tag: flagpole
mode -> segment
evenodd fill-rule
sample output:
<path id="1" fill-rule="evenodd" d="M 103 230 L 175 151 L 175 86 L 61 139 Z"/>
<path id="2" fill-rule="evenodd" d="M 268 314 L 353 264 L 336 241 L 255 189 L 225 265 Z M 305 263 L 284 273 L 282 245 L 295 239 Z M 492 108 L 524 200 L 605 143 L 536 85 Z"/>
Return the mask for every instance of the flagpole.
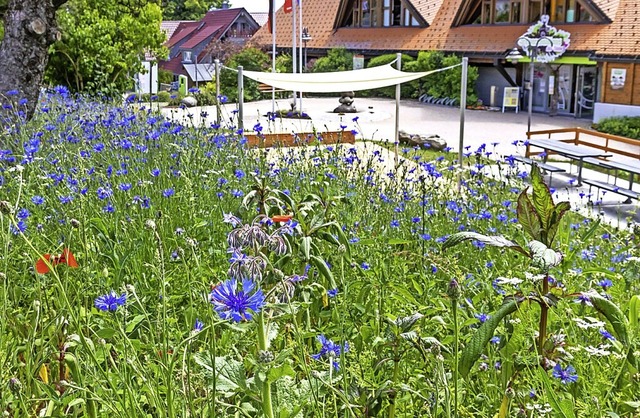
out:
<path id="1" fill-rule="evenodd" d="M 272 73 L 276 73 L 276 16 L 275 3 L 274 5 L 275 0 L 270 0 L 270 9 L 272 13 L 270 17 L 271 21 L 272 41 Z M 272 115 L 276 114 L 275 113 L 275 87 L 272 87 Z"/>
<path id="2" fill-rule="evenodd" d="M 303 5 L 302 0 L 299 0 L 299 20 L 298 24 L 299 34 L 299 45 L 298 43 L 299 49 L 299 72 L 302 73 L 304 72 L 303 68 L 302 37 L 303 15 Z M 302 99 L 303 91 L 300 92 L 299 109 L 300 113 L 302 113 Z"/>
<path id="3" fill-rule="evenodd" d="M 296 24 L 296 18 L 297 10 L 296 8 L 297 4 L 297 0 L 292 0 L 292 54 L 293 74 L 297 73 L 297 58 L 296 51 L 297 53 L 296 34 L 297 29 Z M 295 90 L 293 93 L 294 94 L 293 103 L 296 103 L 296 99 L 297 93 Z"/>

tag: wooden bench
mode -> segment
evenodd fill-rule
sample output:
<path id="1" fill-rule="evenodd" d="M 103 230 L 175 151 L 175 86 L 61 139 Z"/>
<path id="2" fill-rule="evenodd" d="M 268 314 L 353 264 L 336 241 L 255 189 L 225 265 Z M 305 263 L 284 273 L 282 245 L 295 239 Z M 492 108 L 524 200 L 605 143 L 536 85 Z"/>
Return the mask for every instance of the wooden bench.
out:
<path id="1" fill-rule="evenodd" d="M 275 93 L 281 93 L 286 92 L 286 90 L 275 88 L 275 90 L 274 91 L 274 87 L 265 83 L 260 83 L 258 86 L 258 90 L 262 93 L 271 93 L 275 91 Z"/>
<path id="2" fill-rule="evenodd" d="M 591 193 L 591 188 L 595 187 L 599 189 L 603 189 L 614 193 L 619 194 L 628 198 L 624 203 L 630 203 L 630 199 L 640 200 L 640 193 L 635 191 L 620 187 L 614 184 L 609 183 L 595 180 L 583 179 L 583 183 L 588 184 L 589 186 L 589 193 Z"/>

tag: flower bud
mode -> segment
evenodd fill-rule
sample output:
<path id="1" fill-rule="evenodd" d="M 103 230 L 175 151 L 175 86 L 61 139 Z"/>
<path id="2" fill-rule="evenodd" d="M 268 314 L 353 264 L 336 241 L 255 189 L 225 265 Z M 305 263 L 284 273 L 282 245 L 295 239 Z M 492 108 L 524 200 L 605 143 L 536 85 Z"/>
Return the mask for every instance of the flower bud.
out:
<path id="1" fill-rule="evenodd" d="M 451 299 L 456 300 L 460 298 L 462 293 L 459 283 L 454 279 L 452 279 L 449 284 L 447 294 Z"/>
<path id="2" fill-rule="evenodd" d="M 80 226 L 80 221 L 74 218 L 75 219 L 71 219 L 70 222 L 71 226 L 75 228 L 79 228 Z"/>

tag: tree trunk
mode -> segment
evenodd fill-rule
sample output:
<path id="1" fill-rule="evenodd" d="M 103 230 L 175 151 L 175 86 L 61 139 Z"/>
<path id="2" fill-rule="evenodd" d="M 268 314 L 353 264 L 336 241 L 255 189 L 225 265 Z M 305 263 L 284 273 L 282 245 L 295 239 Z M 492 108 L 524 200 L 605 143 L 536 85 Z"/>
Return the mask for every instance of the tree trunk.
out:
<path id="1" fill-rule="evenodd" d="M 27 99 L 21 110 L 25 111 L 26 118 L 30 119 L 33 115 L 38 103 L 38 99 L 45 69 L 48 59 L 48 50 L 50 45 L 60 38 L 60 33 L 56 24 L 56 10 L 68 0 L 9 0 L 5 15 L 5 34 L 0 47 L 0 101 L 7 103 L 8 99 Z M 18 95 L 7 97 L 7 92 L 18 90 Z"/>

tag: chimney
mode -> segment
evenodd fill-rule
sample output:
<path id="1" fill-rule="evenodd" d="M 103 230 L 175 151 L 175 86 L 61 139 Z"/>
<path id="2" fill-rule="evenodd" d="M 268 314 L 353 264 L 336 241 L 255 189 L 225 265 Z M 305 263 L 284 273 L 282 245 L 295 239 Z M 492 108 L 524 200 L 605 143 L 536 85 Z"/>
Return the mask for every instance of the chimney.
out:
<path id="1" fill-rule="evenodd" d="M 229 4 L 228 0 L 223 0 L 221 5 L 221 9 L 229 9 Z"/>

